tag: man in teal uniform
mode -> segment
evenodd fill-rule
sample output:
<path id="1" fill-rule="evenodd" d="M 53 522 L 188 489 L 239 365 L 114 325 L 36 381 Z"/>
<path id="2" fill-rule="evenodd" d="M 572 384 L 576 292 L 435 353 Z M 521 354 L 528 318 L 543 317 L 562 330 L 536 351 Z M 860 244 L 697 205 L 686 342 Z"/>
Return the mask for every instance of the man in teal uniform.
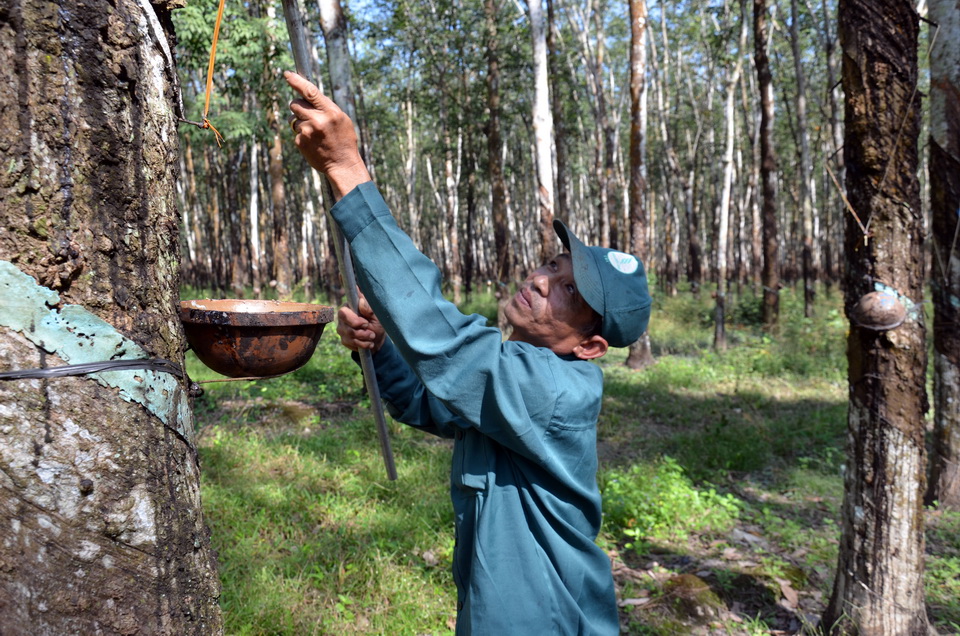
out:
<path id="1" fill-rule="evenodd" d="M 342 308 L 338 330 L 346 347 L 372 349 L 381 394 L 395 420 L 440 436 L 455 438 L 450 482 L 456 525 L 454 576 L 458 593 L 457 634 L 506 635 L 615 634 L 619 631 L 615 593 L 608 556 L 594 544 L 601 522 L 601 504 L 597 483 L 596 424 L 601 405 L 602 373 L 593 360 L 605 354 L 609 346 L 627 346 L 644 332 L 650 314 L 650 298 L 642 265 L 630 254 L 584 245 L 559 221 L 554 226 L 568 252 L 548 261 L 525 280 L 504 311 L 513 329 L 508 341 L 480 315 L 466 316 L 442 297 L 440 273 L 401 230 L 371 180 L 359 155 L 352 123 L 333 103 L 302 77 L 288 72 L 286 81 L 305 98 L 291 102 L 296 144 L 310 164 L 327 175 L 340 200 L 331 212 L 351 247 L 358 283 L 366 298 L 358 314 Z"/>

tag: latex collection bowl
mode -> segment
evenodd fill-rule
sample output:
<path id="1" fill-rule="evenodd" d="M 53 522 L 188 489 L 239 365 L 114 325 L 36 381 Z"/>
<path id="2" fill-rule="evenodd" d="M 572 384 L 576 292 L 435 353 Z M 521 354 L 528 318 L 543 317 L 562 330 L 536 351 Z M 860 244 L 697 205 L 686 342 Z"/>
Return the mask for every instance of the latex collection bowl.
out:
<path id="1" fill-rule="evenodd" d="M 263 300 L 206 299 L 180 301 L 180 315 L 188 343 L 202 362 L 212 370 L 229 377 L 270 377 L 294 371 L 304 365 L 312 356 L 326 324 L 333 320 L 334 311 L 332 307 L 323 305 Z"/>

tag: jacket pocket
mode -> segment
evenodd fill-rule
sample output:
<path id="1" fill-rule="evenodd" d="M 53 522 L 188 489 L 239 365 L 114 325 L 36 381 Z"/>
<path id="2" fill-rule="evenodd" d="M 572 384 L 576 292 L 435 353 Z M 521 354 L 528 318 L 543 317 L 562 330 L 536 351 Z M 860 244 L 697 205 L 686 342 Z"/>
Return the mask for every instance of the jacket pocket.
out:
<path id="1" fill-rule="evenodd" d="M 454 448 L 451 477 L 453 486 L 467 494 L 481 492 L 486 489 L 491 463 L 494 459 L 490 440 L 472 428 L 461 428 L 457 427 L 455 434 Z"/>

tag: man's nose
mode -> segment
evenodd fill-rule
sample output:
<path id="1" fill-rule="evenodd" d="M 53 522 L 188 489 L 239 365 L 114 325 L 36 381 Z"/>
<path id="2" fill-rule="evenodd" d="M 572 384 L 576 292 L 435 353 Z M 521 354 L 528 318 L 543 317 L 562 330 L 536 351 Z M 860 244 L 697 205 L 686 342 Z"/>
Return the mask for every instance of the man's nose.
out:
<path id="1" fill-rule="evenodd" d="M 538 273 L 534 275 L 532 283 L 534 288 L 543 296 L 547 296 L 549 289 L 549 283 L 548 276 L 542 273 Z"/>

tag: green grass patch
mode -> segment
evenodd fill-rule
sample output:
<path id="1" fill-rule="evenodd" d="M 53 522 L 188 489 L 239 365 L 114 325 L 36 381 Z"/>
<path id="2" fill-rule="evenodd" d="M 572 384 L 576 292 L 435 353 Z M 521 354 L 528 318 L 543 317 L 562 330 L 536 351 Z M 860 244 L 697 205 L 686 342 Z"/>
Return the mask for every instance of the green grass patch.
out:
<path id="1" fill-rule="evenodd" d="M 607 527 L 629 538 L 628 548 L 643 548 L 649 541 L 666 542 L 686 541 L 692 533 L 708 534 L 729 530 L 738 517 L 740 505 L 736 497 L 729 494 L 720 494 L 710 486 L 696 487 L 676 461 L 669 457 L 663 457 L 650 464 L 636 464 L 625 470 L 611 469 L 603 473 L 600 483 Z"/>
<path id="2" fill-rule="evenodd" d="M 392 437 L 398 462 L 399 481 L 390 483 L 385 476 L 372 420 L 362 416 L 326 424 L 308 434 L 265 433 L 254 423 L 218 423 L 201 435 L 204 507 L 221 564 L 222 600 L 227 634 L 415 633 L 446 633 L 454 613 L 455 593 L 449 583 L 453 517 L 447 501 L 448 446 L 441 443 L 427 443 L 397 429 Z"/>
<path id="3" fill-rule="evenodd" d="M 960 634 L 960 511 L 932 510 L 929 515 L 927 535 L 927 552 L 925 585 L 927 601 L 931 614 L 940 633 Z"/>
<path id="4" fill-rule="evenodd" d="M 391 436 L 399 477 L 395 483 L 387 480 L 374 423 L 358 367 L 339 344 L 334 330 L 328 327 L 309 363 L 292 374 L 266 380 L 203 383 L 204 394 L 195 400 L 201 461 L 204 510 L 219 558 L 225 628 L 227 634 L 449 633 L 455 613 L 455 592 L 449 576 L 453 542 L 453 518 L 448 499 L 449 443 L 394 425 Z M 191 354 L 187 360 L 188 373 L 193 381 L 220 380 Z"/>

